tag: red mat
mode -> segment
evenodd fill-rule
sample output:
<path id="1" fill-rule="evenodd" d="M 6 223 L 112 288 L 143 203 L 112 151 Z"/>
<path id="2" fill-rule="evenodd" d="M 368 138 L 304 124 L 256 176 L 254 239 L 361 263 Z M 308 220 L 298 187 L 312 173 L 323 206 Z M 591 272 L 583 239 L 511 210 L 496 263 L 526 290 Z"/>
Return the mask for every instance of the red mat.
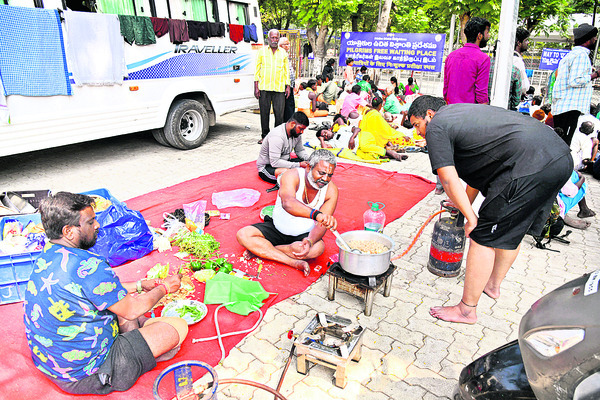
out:
<path id="1" fill-rule="evenodd" d="M 152 226 L 161 226 L 164 212 L 180 208 L 182 204 L 201 199 L 208 200 L 207 209 L 215 209 L 211 201 L 211 193 L 241 188 L 254 188 L 262 194 L 259 200 L 253 207 L 244 208 L 234 207 L 220 210 L 231 214 L 231 220 L 220 220 L 213 218 L 205 231 L 213 235 L 221 244 L 221 251 L 235 267 L 256 275 L 257 265 L 255 261 L 246 262 L 239 259 L 244 249 L 236 242 L 235 234 L 241 227 L 260 221 L 259 213 L 262 208 L 275 202 L 276 192 L 264 193 L 270 185 L 258 179 L 255 163 L 251 162 L 206 176 L 201 177 L 131 199 L 126 204 L 132 209 L 140 210 Z M 335 215 L 339 222 L 338 231 L 343 232 L 362 228 L 362 214 L 368 208 L 367 201 L 383 202 L 388 223 L 400 217 L 430 192 L 434 187 L 434 183 L 414 175 L 402 174 L 351 164 L 338 164 L 333 180 L 339 188 L 340 197 Z M 26 341 L 22 319 L 22 304 L 0 306 L 0 314 L 3 322 L 0 327 L 0 336 L 4 342 L 0 349 L 0 398 L 23 399 L 66 399 L 72 397 L 59 389 L 34 367 Z M 133 388 L 124 393 L 113 393 L 107 397 L 122 399 L 152 399 L 152 385 L 159 372 L 173 363 L 184 360 L 196 360 L 216 365 L 221 356 L 217 341 L 192 344 L 190 339 L 215 335 L 213 316 L 216 305 L 211 305 L 204 320 L 192 327 L 176 358 L 167 362 L 159 363 L 158 367 L 141 377 Z M 325 237 L 326 249 L 324 254 L 311 262 L 311 274 L 306 279 L 301 272 L 277 263 L 265 262 L 259 280 L 267 292 L 278 294 L 268 297 L 262 310 L 265 314 L 268 307 L 293 295 L 303 291 L 326 271 L 328 258 L 338 252 L 334 236 L 328 232 Z M 170 262 L 172 270 L 183 262 L 173 256 L 173 252 L 159 253 L 155 251 L 143 258 L 116 268 L 117 273 L 123 281 L 134 281 L 144 276 L 147 270 L 159 262 L 163 263 Z M 259 318 L 257 311 L 244 318 L 223 309 L 219 313 L 219 323 L 222 333 L 250 328 Z M 222 339 L 227 353 L 245 336 L 238 335 Z M 204 284 L 196 283 L 196 298 L 204 300 Z M 319 273 L 314 270 L 316 266 L 321 266 Z M 87 396 L 103 398 L 108 396 Z M 172 383 L 172 374 L 168 380 Z"/>

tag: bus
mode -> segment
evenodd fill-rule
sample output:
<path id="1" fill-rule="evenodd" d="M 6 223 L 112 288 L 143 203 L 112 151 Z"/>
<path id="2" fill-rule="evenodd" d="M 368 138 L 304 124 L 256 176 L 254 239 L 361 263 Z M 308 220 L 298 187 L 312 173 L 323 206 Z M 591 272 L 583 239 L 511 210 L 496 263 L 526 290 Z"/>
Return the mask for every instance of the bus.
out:
<path id="1" fill-rule="evenodd" d="M 199 147 L 207 136 L 209 127 L 216 125 L 216 119 L 225 114 L 259 106 L 253 92 L 255 53 L 262 45 L 263 36 L 257 0 L 0 0 L 0 20 L 2 33 L 17 34 L 19 15 L 34 12 L 57 13 L 60 18 L 58 31 L 65 48 L 65 70 L 69 87 L 69 94 L 52 95 L 38 94 L 34 85 L 30 93 L 9 91 L 5 84 L 0 104 L 7 116 L 0 121 L 0 156 L 5 156 L 149 130 L 160 144 L 185 150 Z M 119 44 L 111 44 L 118 52 L 89 52 L 106 48 L 103 37 L 97 37 L 94 48 L 82 46 L 78 36 L 70 42 L 69 35 L 76 31 L 75 23 L 69 27 L 69 23 L 79 16 L 79 21 L 89 18 L 90 25 L 101 24 L 100 18 L 111 18 L 111 27 L 115 18 L 111 14 L 161 18 L 209 23 L 221 30 L 208 38 L 178 42 L 170 39 L 170 32 L 155 38 L 155 44 L 141 45 L 123 43 L 122 61 Z M 123 62 L 123 80 L 110 84 L 81 84 L 73 67 L 78 57 L 95 59 L 93 67 L 106 61 Z M 6 72 L 12 64 L 25 62 L 20 58 L 25 50 L 19 42 L 12 51 L 0 49 L 0 73 L 3 83 L 9 82 Z M 251 28 L 255 34 L 235 43 L 231 31 L 232 27 L 239 34 L 239 24 Z M 14 43 L 1 42 L 3 47 L 10 47 Z M 85 50 L 86 55 L 76 53 Z"/>

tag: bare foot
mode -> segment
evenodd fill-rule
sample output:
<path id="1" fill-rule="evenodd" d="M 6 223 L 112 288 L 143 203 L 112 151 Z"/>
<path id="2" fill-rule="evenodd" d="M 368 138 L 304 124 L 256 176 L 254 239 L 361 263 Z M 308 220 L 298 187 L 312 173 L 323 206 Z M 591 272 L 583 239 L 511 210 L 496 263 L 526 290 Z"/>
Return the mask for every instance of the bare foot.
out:
<path id="1" fill-rule="evenodd" d="M 305 261 L 301 260 L 297 260 L 299 261 L 293 262 L 295 263 L 291 266 L 303 272 L 303 273 L 306 278 L 310 273 L 310 268 L 309 264 Z"/>
<path id="2" fill-rule="evenodd" d="M 395 160 L 399 161 L 406 160 L 408 157 L 408 155 L 404 154 L 396 153 L 398 152 L 393 152 L 392 156 Z"/>
<path id="3" fill-rule="evenodd" d="M 484 293 L 489 297 L 493 299 L 498 299 L 500 296 L 500 288 L 492 288 L 489 284 L 485 286 Z"/>
<path id="4" fill-rule="evenodd" d="M 248 250 L 245 250 L 242 256 L 244 259 L 249 260 L 250 260 L 257 257 L 257 256 Z"/>
<path id="5" fill-rule="evenodd" d="M 597 214 L 589 208 L 585 210 L 580 210 L 577 215 L 577 217 L 582 218 L 586 218 L 595 216 Z"/>
<path id="6" fill-rule="evenodd" d="M 592 223 L 589 221 L 585 221 L 581 219 L 571 218 L 568 214 L 562 219 L 565 221 L 565 225 L 572 227 L 570 228 L 581 229 L 585 229 L 589 228 Z"/>
<path id="7" fill-rule="evenodd" d="M 569 215 L 565 215 L 564 220 L 565 225 L 578 229 L 584 230 L 588 228 L 591 224 L 591 222 L 582 220 L 580 219 L 571 218 Z"/>
<path id="8" fill-rule="evenodd" d="M 436 318 L 449 322 L 453 322 L 470 324 L 474 324 L 477 320 L 476 312 L 475 311 L 475 307 L 470 308 L 462 305 L 464 304 L 459 303 L 458 305 L 446 307 L 432 307 L 429 314 Z"/>

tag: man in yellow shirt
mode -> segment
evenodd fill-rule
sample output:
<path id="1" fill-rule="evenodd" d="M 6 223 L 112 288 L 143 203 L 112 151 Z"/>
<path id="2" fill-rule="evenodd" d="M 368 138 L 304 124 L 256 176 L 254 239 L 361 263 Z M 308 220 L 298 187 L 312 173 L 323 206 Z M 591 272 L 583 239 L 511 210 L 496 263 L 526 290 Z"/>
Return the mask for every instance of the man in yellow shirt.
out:
<path id="1" fill-rule="evenodd" d="M 288 55 L 286 51 L 278 47 L 280 35 L 278 30 L 273 29 L 268 32 L 268 47 L 264 47 L 258 51 L 256 62 L 254 89 L 255 96 L 259 101 L 262 134 L 259 143 L 262 143 L 262 139 L 269 133 L 269 122 L 271 106 L 272 105 L 275 118 L 275 126 L 280 126 L 283 122 L 285 98 L 290 95 L 290 87 Z"/>

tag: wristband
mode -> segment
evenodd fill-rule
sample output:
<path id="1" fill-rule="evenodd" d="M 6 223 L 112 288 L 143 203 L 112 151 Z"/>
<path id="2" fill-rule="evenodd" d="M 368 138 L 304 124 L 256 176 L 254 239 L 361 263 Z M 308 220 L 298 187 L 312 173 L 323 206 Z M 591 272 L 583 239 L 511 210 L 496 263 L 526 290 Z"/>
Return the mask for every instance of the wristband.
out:
<path id="1" fill-rule="evenodd" d="M 316 210 L 315 209 L 311 209 L 310 215 L 309 218 L 312 219 L 313 219 L 313 215 Z"/>
<path id="2" fill-rule="evenodd" d="M 308 238 L 308 237 L 304 238 L 309 242 L 311 247 L 314 245 L 314 244 L 311 239 Z"/>
<path id="3" fill-rule="evenodd" d="M 166 284 L 165 283 L 161 283 L 157 285 L 157 287 L 159 286 L 163 286 L 165 290 L 166 293 L 164 294 L 168 294 L 170 293 L 168 288 Z"/>
<path id="4" fill-rule="evenodd" d="M 314 212 L 311 218 L 312 219 L 316 221 L 317 221 L 317 216 L 320 214 L 322 214 L 322 212 L 318 210 L 314 210 Z"/>
<path id="5" fill-rule="evenodd" d="M 142 281 L 140 280 L 139 279 L 136 283 L 136 289 L 138 294 L 141 294 L 143 292 L 142 285 Z"/>

